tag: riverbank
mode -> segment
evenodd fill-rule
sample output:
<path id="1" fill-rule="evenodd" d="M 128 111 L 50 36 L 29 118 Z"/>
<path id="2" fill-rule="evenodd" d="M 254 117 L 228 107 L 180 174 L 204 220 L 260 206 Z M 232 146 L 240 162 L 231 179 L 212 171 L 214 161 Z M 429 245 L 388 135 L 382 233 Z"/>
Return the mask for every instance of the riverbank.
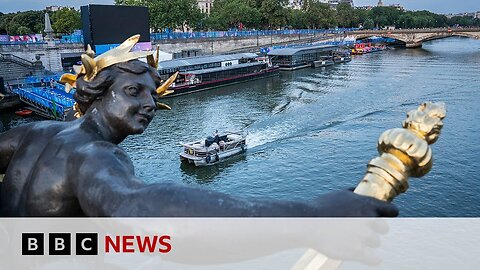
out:
<path id="1" fill-rule="evenodd" d="M 379 53 L 355 56 L 353 62 L 333 66 L 326 69 L 305 69 L 292 72 L 282 72 L 278 78 L 269 78 L 173 98 L 166 101 L 173 111 L 159 111 L 144 134 L 127 138 L 121 145 L 131 157 L 139 177 L 149 182 L 171 182 L 201 187 L 243 197 L 309 200 L 326 192 L 355 186 L 364 174 L 366 165 L 372 157 L 377 156 L 376 143 L 379 135 L 387 129 L 399 127 L 407 112 L 425 101 L 444 101 L 447 106 L 447 116 L 439 141 L 432 146 L 435 160 L 432 171 L 421 180 L 411 179 L 410 190 L 394 201 L 401 208 L 400 216 L 429 217 L 480 217 L 478 174 L 480 168 L 475 155 L 480 151 L 478 140 L 480 128 L 478 104 L 480 100 L 478 69 L 480 71 L 480 42 L 472 39 L 452 38 L 425 43 L 422 49 L 393 49 Z M 181 165 L 178 154 L 181 150 L 177 142 L 205 137 L 216 130 L 248 130 L 247 143 L 249 147 L 245 155 L 235 157 L 219 165 L 203 168 Z M 9 126 L 21 125 L 29 121 L 13 115 Z"/>

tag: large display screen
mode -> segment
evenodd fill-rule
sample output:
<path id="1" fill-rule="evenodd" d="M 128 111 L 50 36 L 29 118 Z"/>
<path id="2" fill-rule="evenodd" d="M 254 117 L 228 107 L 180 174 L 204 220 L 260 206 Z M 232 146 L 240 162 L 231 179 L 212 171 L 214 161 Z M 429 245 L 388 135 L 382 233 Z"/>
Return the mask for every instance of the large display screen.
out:
<path id="1" fill-rule="evenodd" d="M 141 34 L 140 42 L 150 42 L 148 8 L 144 7 L 128 6 L 102 5 L 81 6 L 84 38 L 85 45 L 90 44 L 93 48 L 96 45 L 115 44 L 119 44 L 131 36 L 137 34 Z"/>

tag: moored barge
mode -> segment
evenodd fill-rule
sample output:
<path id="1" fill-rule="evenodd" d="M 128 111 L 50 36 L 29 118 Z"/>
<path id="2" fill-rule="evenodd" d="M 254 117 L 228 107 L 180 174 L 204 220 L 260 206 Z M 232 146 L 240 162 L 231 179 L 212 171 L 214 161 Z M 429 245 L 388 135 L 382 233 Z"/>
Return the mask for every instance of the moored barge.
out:
<path id="1" fill-rule="evenodd" d="M 178 59 L 159 62 L 159 72 L 162 78 L 166 79 L 174 73 L 178 71 L 179 73 L 175 82 L 171 85 L 169 89 L 175 91 L 167 96 L 168 97 L 181 95 L 238 83 L 251 80 L 272 76 L 277 76 L 279 69 L 271 64 L 267 59 L 260 59 L 257 54 L 251 53 L 238 53 L 240 54 L 208 56 Z"/>
<path id="2" fill-rule="evenodd" d="M 315 67 L 326 66 L 332 63 L 332 56 L 334 51 L 338 49 L 338 46 L 332 45 L 318 45 L 314 46 L 309 46 L 299 47 L 285 48 L 273 50 L 267 53 L 271 60 L 273 65 L 278 65 L 281 70 L 294 70 L 309 67 Z"/>

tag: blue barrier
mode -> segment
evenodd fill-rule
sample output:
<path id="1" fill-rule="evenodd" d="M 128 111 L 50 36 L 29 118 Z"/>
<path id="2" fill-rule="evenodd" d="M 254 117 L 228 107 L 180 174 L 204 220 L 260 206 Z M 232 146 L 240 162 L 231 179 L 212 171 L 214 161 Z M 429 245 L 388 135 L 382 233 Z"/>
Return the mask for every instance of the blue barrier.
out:
<path id="1" fill-rule="evenodd" d="M 47 84 L 49 84 L 49 83 L 52 79 L 56 82 L 58 82 L 61 76 L 59 75 L 50 75 L 48 76 L 44 76 L 40 77 L 36 76 L 30 76 L 25 78 L 25 83 L 41 83 L 42 78 L 43 80 L 43 82 Z"/>
<path id="2" fill-rule="evenodd" d="M 74 105 L 73 95 L 69 93 L 63 92 L 62 94 L 62 91 L 58 89 L 44 88 L 29 88 L 28 90 L 29 90 L 37 95 L 47 99 L 53 101 L 57 104 L 63 105 L 67 107 L 70 107 Z M 24 89 L 24 91 L 27 91 L 27 89 Z"/>
<path id="3" fill-rule="evenodd" d="M 151 41 L 169 39 L 184 39 L 207 38 L 236 37 L 268 36 L 273 35 L 295 35 L 318 34 L 338 34 L 350 31 L 358 30 L 358 28 L 341 28 L 337 29 L 306 29 L 284 30 L 266 30 L 244 31 L 222 31 L 200 32 L 172 32 L 150 33 Z"/>
<path id="4" fill-rule="evenodd" d="M 264 30 L 242 31 L 219 31 L 197 32 L 169 32 L 151 33 L 150 36 L 151 41 L 171 39 L 186 39 L 209 38 L 236 37 L 270 36 L 271 35 L 296 35 L 319 34 L 339 34 L 351 31 L 359 30 L 359 28 L 339 28 L 337 29 L 298 29 L 276 30 Z M 59 40 L 55 40 L 55 44 L 83 43 L 84 40 L 81 32 L 76 32 L 70 35 L 65 35 Z M 33 44 L 46 44 L 45 40 L 36 42 L 0 42 L 0 45 L 10 45 Z"/>
<path id="5" fill-rule="evenodd" d="M 40 110 L 52 114 L 55 118 L 59 118 L 64 116 L 66 108 L 70 108 L 74 105 L 74 101 L 72 93 L 67 93 L 63 90 L 58 88 L 45 88 L 34 87 L 30 88 L 20 88 L 14 89 L 14 92 L 18 94 L 21 99 Z"/>

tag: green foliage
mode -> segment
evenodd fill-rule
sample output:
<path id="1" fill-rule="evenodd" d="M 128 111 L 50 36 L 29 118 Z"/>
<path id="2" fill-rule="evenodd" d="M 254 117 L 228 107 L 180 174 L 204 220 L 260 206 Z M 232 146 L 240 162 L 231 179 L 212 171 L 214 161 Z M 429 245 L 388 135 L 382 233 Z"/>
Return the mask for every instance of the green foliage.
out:
<path id="1" fill-rule="evenodd" d="M 10 14 L 3 14 L 3 12 L 0 16 L 0 34 L 7 34 L 7 25 L 11 18 L 12 17 L 14 17 Z"/>
<path id="2" fill-rule="evenodd" d="M 307 20 L 307 25 L 311 28 L 315 29 L 322 28 L 330 28 L 336 26 L 336 17 L 335 19 L 336 12 L 330 8 L 328 4 L 321 3 L 315 0 L 305 0 L 302 9 L 305 13 Z"/>
<path id="3" fill-rule="evenodd" d="M 304 29 L 309 27 L 308 24 L 308 19 L 306 15 L 306 13 L 301 10 L 300 10 L 295 9 L 290 11 L 288 19 L 289 23 L 289 26 L 295 29 Z"/>
<path id="4" fill-rule="evenodd" d="M 276 29 L 288 26 L 297 29 L 312 29 L 342 27 L 357 27 L 361 25 L 367 29 L 377 27 L 394 26 L 398 28 L 459 27 L 480 26 L 480 20 L 465 16 L 456 16 L 449 19 L 445 16 L 426 11 L 402 11 L 392 7 L 376 7 L 371 10 L 355 9 L 344 3 L 339 4 L 335 10 L 317 0 L 305 0 L 301 10 L 287 9 L 288 0 L 215 0 L 210 16 L 206 17 L 201 13 L 196 0 L 115 0 L 116 5 L 128 5 L 145 6 L 149 8 L 150 18 L 150 25 L 153 31 L 171 30 L 192 28 L 196 29 L 225 30 L 243 24 L 245 28 L 253 29 Z M 19 35 L 38 33 L 44 32 L 44 11 L 26 11 L 6 14 L 0 13 L 0 34 Z M 52 26 L 56 33 L 69 33 L 81 27 L 81 20 L 79 11 L 62 9 L 51 14 Z"/>
<path id="5" fill-rule="evenodd" d="M 288 3 L 288 0 L 263 0 L 259 10 L 263 17 L 264 25 L 271 29 L 282 28 L 287 24 L 288 12 L 285 7 Z"/>
<path id="6" fill-rule="evenodd" d="M 216 0 L 212 8 L 211 13 L 207 20 L 207 24 L 210 29 L 226 30 L 232 27 L 236 27 L 241 22 L 245 27 L 250 28 L 254 28 L 259 26 L 262 20 L 262 16 L 259 10 L 249 5 L 253 4 L 242 0 Z"/>
<path id="7" fill-rule="evenodd" d="M 369 18 L 372 19 L 377 27 L 394 26 L 398 24 L 402 11 L 401 11 L 394 7 L 374 7 L 369 13 Z"/>
<path id="8" fill-rule="evenodd" d="M 357 27 L 358 25 L 357 21 L 355 17 L 355 12 L 353 8 L 349 4 L 345 3 L 340 3 L 337 7 L 337 12 L 336 16 L 338 24 L 344 27 Z"/>
<path id="9" fill-rule="evenodd" d="M 54 32 L 59 33 L 70 33 L 74 31 L 72 30 L 80 29 L 82 25 L 81 24 L 81 17 L 80 12 L 66 8 L 63 8 L 53 13 L 52 18 L 51 16 L 52 26 Z"/>
<path id="10" fill-rule="evenodd" d="M 43 30 L 43 20 L 44 16 L 42 11 L 28 11 L 22 12 L 2 15 L 2 22 L 0 22 L 0 31 L 5 30 L 6 33 L 10 35 L 21 35 L 27 32 L 28 34 L 37 33 L 41 33 Z"/>
<path id="11" fill-rule="evenodd" d="M 368 18 L 364 21 L 363 26 L 366 29 L 370 29 L 375 27 L 375 24 L 373 19 L 369 18 Z"/>
<path id="12" fill-rule="evenodd" d="M 17 29 L 17 34 L 20 35 L 25 35 L 32 34 L 32 31 L 27 27 L 23 26 L 19 26 Z"/>
<path id="13" fill-rule="evenodd" d="M 455 25 L 464 26 L 478 26 L 478 24 L 474 24 L 477 22 L 471 17 L 461 16 L 453 16 L 449 21 L 449 25 L 452 26 L 457 26 Z M 478 23 L 478 20 L 477 21 Z"/>

